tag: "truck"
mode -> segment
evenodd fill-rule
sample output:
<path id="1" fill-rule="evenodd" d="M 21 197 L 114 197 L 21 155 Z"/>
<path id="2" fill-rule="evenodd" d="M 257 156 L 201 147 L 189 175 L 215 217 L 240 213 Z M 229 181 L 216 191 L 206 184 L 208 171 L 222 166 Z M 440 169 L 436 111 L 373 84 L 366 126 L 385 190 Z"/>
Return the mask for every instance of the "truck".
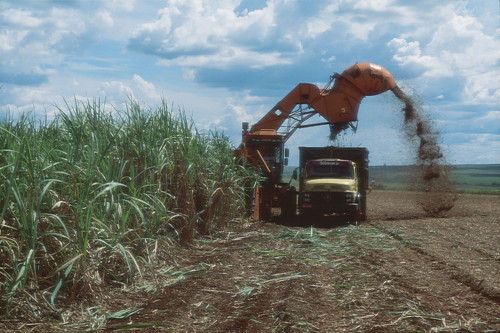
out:
<path id="1" fill-rule="evenodd" d="M 282 181 L 284 167 L 287 163 L 289 152 L 285 145 L 286 141 L 300 128 L 313 126 L 328 125 L 330 129 L 330 140 L 334 140 L 339 133 L 350 128 L 356 132 L 357 126 L 357 116 L 360 104 L 364 97 L 380 94 L 386 91 L 398 88 L 394 79 L 390 73 L 381 66 L 371 63 L 357 63 L 344 70 L 341 74 L 335 73 L 323 89 L 318 88 L 315 84 L 307 83 L 300 83 L 272 108 L 256 123 L 251 126 L 245 121 L 242 126 L 242 140 L 238 148 L 233 151 L 235 157 L 239 159 L 243 165 L 260 169 L 265 179 L 257 186 L 249 186 L 247 195 L 248 201 L 247 207 L 251 218 L 255 220 L 265 220 L 272 216 L 273 208 L 281 208 L 282 213 L 289 213 L 293 212 L 295 189 L 290 186 L 290 182 Z M 325 122 L 308 123 L 317 115 L 324 118 Z"/>
<path id="2" fill-rule="evenodd" d="M 328 146 L 326 147 L 299 147 L 299 173 L 298 210 L 301 215 L 344 214 L 350 221 L 362 221 L 366 219 L 366 212 L 367 204 L 366 198 L 368 182 L 368 153 L 368 149 L 361 147 L 342 147 Z M 297 178 L 297 173 L 292 177 Z"/>

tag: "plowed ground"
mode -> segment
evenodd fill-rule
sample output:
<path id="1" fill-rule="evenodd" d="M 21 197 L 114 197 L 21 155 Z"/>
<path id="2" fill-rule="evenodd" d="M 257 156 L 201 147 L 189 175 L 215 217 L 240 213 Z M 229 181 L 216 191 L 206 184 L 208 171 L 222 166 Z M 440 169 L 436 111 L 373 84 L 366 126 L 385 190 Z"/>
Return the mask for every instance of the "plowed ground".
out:
<path id="1" fill-rule="evenodd" d="M 123 290 L 108 296 L 103 304 L 109 313 L 132 308 L 138 312 L 121 319 L 108 319 L 103 327 L 108 332 L 136 331 L 165 332 L 462 332 L 500 331 L 500 196 L 461 195 L 452 210 L 440 217 L 428 217 L 416 202 L 422 194 L 376 191 L 369 195 L 368 221 L 359 225 L 348 224 L 337 218 L 317 218 L 306 221 L 294 220 L 250 223 L 237 229 L 220 233 L 201 240 L 192 248 L 179 250 L 160 268 L 162 280 L 133 290 Z M 59 328 L 69 331 L 70 325 Z M 308 226 L 294 226 L 301 222 Z"/>

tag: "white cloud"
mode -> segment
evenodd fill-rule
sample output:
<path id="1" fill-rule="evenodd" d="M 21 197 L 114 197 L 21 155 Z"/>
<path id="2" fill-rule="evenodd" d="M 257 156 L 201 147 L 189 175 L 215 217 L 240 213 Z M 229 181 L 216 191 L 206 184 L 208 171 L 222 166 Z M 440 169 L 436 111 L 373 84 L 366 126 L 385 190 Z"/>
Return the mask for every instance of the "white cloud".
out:
<path id="1" fill-rule="evenodd" d="M 144 87 L 144 83 L 142 82 L 140 77 L 138 78 L 133 77 L 132 81 L 127 82 L 119 81 L 107 81 L 102 83 L 99 89 L 98 93 L 101 98 L 104 98 L 112 104 L 116 104 L 117 105 L 123 102 L 126 102 L 130 97 L 134 100 L 139 100 L 138 93 L 142 93 L 142 91 L 136 91 L 132 88 L 132 84 L 135 84 L 135 86 L 140 88 Z"/>
<path id="2" fill-rule="evenodd" d="M 136 99 L 133 91 L 131 87 L 123 82 L 117 81 L 109 81 L 111 82 L 106 82 L 100 87 L 102 88 L 99 92 L 100 95 L 107 98 L 110 97 L 111 101 L 115 102 L 117 97 L 120 96 L 122 100 L 126 100 L 129 97 L 135 100 Z"/>
<path id="3" fill-rule="evenodd" d="M 393 5 L 395 1 L 393 0 L 351 0 L 348 2 L 353 3 L 353 8 L 356 9 L 363 9 L 367 10 L 378 11 L 385 10 L 388 6 Z"/>
<path id="4" fill-rule="evenodd" d="M 1 99 L 5 102 L 0 105 L 0 115 L 10 114 L 15 117 L 19 116 L 21 114 L 29 114 L 42 117 L 46 116 L 50 119 L 56 112 L 54 96 L 58 96 L 54 90 L 54 87 L 45 86 L 35 87 L 14 87 L 8 90 L 8 97 Z"/>
<path id="5" fill-rule="evenodd" d="M 335 62 L 336 58 L 335 56 L 331 56 L 327 58 L 322 58 L 321 60 L 326 63 L 331 63 Z"/>
<path id="6" fill-rule="evenodd" d="M 476 17 L 471 16 L 457 5 L 449 4 L 436 9 L 432 21 L 421 21 L 428 33 L 427 38 L 421 38 L 422 31 L 408 32 L 394 38 L 386 45 L 395 51 L 393 58 L 400 66 L 408 68 L 416 73 L 420 72 L 423 77 L 440 79 L 444 77 L 451 77 L 465 81 L 463 93 L 463 102 L 472 104 L 485 103 L 491 105 L 499 100 L 500 94 L 500 84 L 498 80 L 500 73 L 497 62 L 500 57 L 500 49 L 498 35 L 494 36 L 486 35 L 483 26 Z"/>
<path id="7" fill-rule="evenodd" d="M 292 31 L 287 27 L 287 33 L 279 20 L 288 22 L 294 19 L 278 12 L 292 2 L 280 0 L 268 1 L 265 8 L 250 11 L 234 12 L 241 1 L 229 0 L 218 2 L 216 7 L 212 2 L 179 0 L 169 2 L 166 7 L 159 12 L 159 16 L 156 21 L 144 24 L 132 34 L 129 44 L 129 48 L 150 54 L 156 55 L 164 59 L 160 64 L 167 65 L 178 65 L 194 67 L 207 67 L 226 68 L 236 65 L 241 65 L 259 68 L 281 64 L 289 64 L 291 55 L 301 53 L 302 47 L 297 31 L 301 28 L 300 22 L 293 22 L 298 28 Z M 316 24 L 313 29 L 310 24 L 308 34 L 315 35 L 326 30 L 330 24 Z"/>
<path id="8" fill-rule="evenodd" d="M 200 67 L 208 67 L 212 68 L 225 69 L 236 64 L 245 64 L 251 68 L 262 68 L 270 66 L 288 64 L 292 64 L 292 59 L 284 57 L 279 52 L 267 53 L 263 54 L 258 52 L 254 52 L 239 48 L 228 47 L 215 54 L 210 54 L 190 56 L 181 56 L 171 60 L 169 59 L 160 59 L 158 62 L 159 65 L 170 66 L 176 65 L 199 68 Z"/>
<path id="9" fill-rule="evenodd" d="M 432 55 L 428 55 L 421 50 L 420 43 L 417 41 L 407 41 L 406 39 L 398 38 L 393 38 L 388 44 L 388 46 L 393 48 L 397 51 L 392 58 L 402 66 L 409 67 L 415 71 L 421 73 L 421 75 L 429 77 L 451 77 L 454 73 L 448 63 L 444 62 L 438 57 Z"/>
<path id="10" fill-rule="evenodd" d="M 161 96 L 158 92 L 154 84 L 143 79 L 140 75 L 134 74 L 132 79 L 131 86 L 136 95 L 139 94 L 137 97 L 141 100 L 146 100 L 150 103 L 154 102 L 155 103 L 159 103 L 161 100 Z"/>
<path id="11" fill-rule="evenodd" d="M 240 105 L 236 104 L 234 100 L 230 99 L 229 98 L 227 102 L 230 110 L 234 113 L 236 120 L 240 123 L 247 122 L 251 124 L 255 123 L 256 119 L 255 118 L 252 114 L 246 107 L 245 105 Z"/>
<path id="12" fill-rule="evenodd" d="M 362 22 L 358 22 L 355 24 L 351 24 L 350 29 L 350 31 L 354 38 L 355 38 L 359 39 L 363 41 L 367 41 L 371 32 L 375 29 L 376 24 L 373 22 L 368 22 L 360 23 Z"/>
<path id="13" fill-rule="evenodd" d="M 22 27 L 30 28 L 34 28 L 40 26 L 44 21 L 32 15 L 34 14 L 30 11 L 21 9 L 9 9 L 2 12 L 0 15 L 4 24 L 11 25 L 16 25 Z"/>
<path id="14" fill-rule="evenodd" d="M 306 18 L 306 22 L 305 24 L 306 28 L 306 32 L 301 32 L 302 37 L 309 38 L 317 38 L 321 34 L 326 32 L 331 29 L 333 22 L 337 19 L 335 13 L 339 8 L 339 3 L 333 2 L 334 3 L 325 4 L 317 14 Z M 299 29 L 302 29 L 299 22 L 297 22 Z"/>
<path id="15" fill-rule="evenodd" d="M 111 27 L 113 25 L 114 21 L 109 11 L 105 10 L 104 10 L 97 12 L 96 18 L 97 17 L 98 17 L 100 22 L 104 25 L 107 26 Z"/>
<path id="16" fill-rule="evenodd" d="M 72 53 L 86 48 L 85 44 L 94 42 L 94 34 L 89 32 L 87 24 L 83 21 L 75 10 L 71 9 L 60 9 L 54 8 L 54 9 L 25 13 L 26 21 L 20 20 L 19 15 L 10 21 L 10 25 L 1 30 L 2 39 L 7 41 L 8 47 L 3 47 L 5 52 L 0 59 L 0 65 L 5 68 L 15 69 L 20 72 L 29 72 L 34 68 L 42 64 L 59 64 L 64 58 L 63 52 Z M 26 22 L 31 22 L 30 25 L 36 25 L 36 27 L 30 26 L 27 27 Z"/>
<path id="17" fill-rule="evenodd" d="M 246 66 L 257 68 L 288 64 L 305 52 L 304 45 L 329 33 L 340 34 L 331 28 L 336 21 L 342 29 L 341 34 L 349 33 L 351 37 L 365 42 L 377 26 L 378 20 L 367 15 L 360 18 L 350 14 L 337 15 L 341 2 L 319 1 L 310 6 L 300 1 L 280 0 L 268 0 L 264 8 L 248 11 L 236 12 L 240 0 L 228 0 L 217 2 L 217 7 L 208 1 L 177 0 L 168 2 L 165 8 L 159 11 L 158 18 L 152 22 L 145 23 L 131 35 L 129 42 L 130 49 L 158 56 L 163 59 L 158 64 L 171 66 L 176 65 L 192 67 L 209 67 L 225 69 L 235 66 Z M 382 4 L 366 3 L 363 8 L 376 7 L 376 10 L 386 10 L 392 1 L 386 1 Z"/>
<path id="18" fill-rule="evenodd" d="M 256 122 L 268 111 L 263 108 L 263 98 L 253 95 L 248 91 L 244 91 L 236 95 L 226 98 L 226 103 L 228 111 L 237 123 L 248 122 L 250 125 Z"/>
<path id="19" fill-rule="evenodd" d="M 0 67 L 4 70 L 28 73 L 34 68 L 49 65 L 60 65 L 68 55 L 75 55 L 82 56 L 91 50 L 93 46 L 100 41 L 101 36 L 114 26 L 113 10 L 128 10 L 132 8 L 134 1 L 114 1 L 116 6 L 106 6 L 107 2 L 93 2 L 94 6 L 84 7 L 85 3 L 81 3 L 82 7 L 74 6 L 42 6 L 35 2 L 33 7 L 28 10 L 19 4 L 7 3 L 0 3 L 0 20 L 2 24 L 0 31 Z M 119 26 L 118 29 L 122 30 L 128 26 Z"/>
<path id="20" fill-rule="evenodd" d="M 498 163 L 498 158 L 500 151 L 500 135 L 496 134 L 472 134 L 464 132 L 460 133 L 456 133 L 452 135 L 447 135 L 448 141 L 453 142 L 456 140 L 457 142 L 447 146 L 449 153 L 446 160 L 453 164 L 466 164 L 470 163 L 479 164 L 483 164 Z M 466 154 L 463 152 L 469 152 Z"/>
<path id="21" fill-rule="evenodd" d="M 2 30 L 4 31 L 0 31 L 0 51 L 5 54 L 9 52 L 9 51 L 13 51 L 20 42 L 27 36 L 28 32 L 29 31 L 20 31 L 6 30 Z"/>
<path id="22" fill-rule="evenodd" d="M 16 104 L 7 102 L 5 106 L 0 106 L 0 113 L 7 113 L 18 114 L 22 112 L 31 112 L 40 115 L 46 114 L 50 117 L 57 113 L 56 106 L 64 106 L 64 99 L 71 104 L 74 99 L 82 102 L 91 101 L 97 98 L 107 102 L 107 109 L 112 111 L 114 107 L 119 108 L 131 98 L 151 106 L 160 104 L 162 97 L 153 83 L 147 81 L 137 74 L 133 75 L 129 80 L 110 80 L 102 82 L 84 77 L 80 76 L 74 77 L 68 83 L 67 73 L 57 73 L 51 80 L 50 84 L 46 84 L 36 87 L 12 87 L 9 91 L 9 100 L 14 100 Z"/>
<path id="23" fill-rule="evenodd" d="M 480 72 L 475 74 L 470 74 L 466 77 L 465 82 L 463 104 L 484 104 L 498 107 L 500 99 L 500 85 L 499 80 L 500 74 L 500 70 L 497 65 L 489 70 L 485 67 L 484 72 Z"/>
<path id="24" fill-rule="evenodd" d="M 48 87 L 36 87 L 27 89 L 20 87 L 16 87 L 11 90 L 11 92 L 16 98 L 16 102 L 24 107 L 28 105 L 43 105 L 47 101 L 45 96 L 53 96 L 51 89 Z"/>

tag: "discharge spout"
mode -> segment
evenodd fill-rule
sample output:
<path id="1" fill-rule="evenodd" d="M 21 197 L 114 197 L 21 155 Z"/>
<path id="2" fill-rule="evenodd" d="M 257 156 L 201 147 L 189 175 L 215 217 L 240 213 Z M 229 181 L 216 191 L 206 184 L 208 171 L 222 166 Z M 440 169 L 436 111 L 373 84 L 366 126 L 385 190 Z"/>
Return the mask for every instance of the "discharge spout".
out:
<path id="1" fill-rule="evenodd" d="M 332 124 L 344 123 L 351 121 L 356 121 L 360 103 L 365 96 L 370 96 L 380 94 L 386 91 L 394 89 L 397 85 L 391 74 L 381 66 L 371 63 L 359 63 L 348 68 L 341 74 L 334 74 L 335 82 L 331 89 L 322 91 L 323 98 L 319 98 L 312 103 L 312 106 L 326 119 Z"/>

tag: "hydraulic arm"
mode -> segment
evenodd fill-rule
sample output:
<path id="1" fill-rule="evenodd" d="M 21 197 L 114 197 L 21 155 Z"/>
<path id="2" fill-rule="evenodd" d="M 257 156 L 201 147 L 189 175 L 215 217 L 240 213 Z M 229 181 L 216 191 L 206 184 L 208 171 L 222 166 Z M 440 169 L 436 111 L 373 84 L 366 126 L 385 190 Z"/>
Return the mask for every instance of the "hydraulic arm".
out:
<path id="1" fill-rule="evenodd" d="M 396 87 L 395 81 L 391 74 L 381 66 L 370 63 L 360 63 L 350 67 L 341 74 L 334 74 L 331 78 L 329 85 L 335 81 L 331 90 L 328 86 L 320 90 L 316 85 L 307 83 L 300 83 L 259 121 L 251 127 L 249 133 L 254 133 L 263 129 L 273 129 L 277 131 L 287 139 L 306 120 L 316 114 L 321 115 L 328 122 L 320 124 L 343 124 L 353 121 L 357 121 L 357 116 L 361 100 L 366 96 L 376 95 Z M 280 133 L 279 129 L 287 119 L 295 121 Z M 304 106 L 293 112 L 297 105 Z"/>

